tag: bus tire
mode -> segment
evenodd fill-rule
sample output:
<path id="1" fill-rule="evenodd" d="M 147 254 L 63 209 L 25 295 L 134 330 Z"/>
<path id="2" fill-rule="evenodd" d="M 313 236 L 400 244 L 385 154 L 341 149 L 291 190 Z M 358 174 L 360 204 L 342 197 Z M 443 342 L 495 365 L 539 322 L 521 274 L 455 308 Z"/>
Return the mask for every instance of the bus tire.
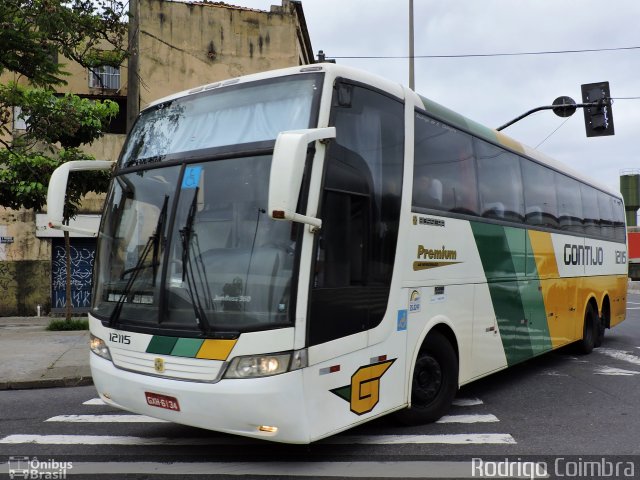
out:
<path id="1" fill-rule="evenodd" d="M 577 342 L 577 348 L 579 353 L 583 354 L 587 354 L 591 353 L 596 343 L 600 322 L 596 311 L 591 303 L 588 304 L 585 312 L 583 330 L 583 338 Z"/>
<path id="2" fill-rule="evenodd" d="M 597 319 L 597 330 L 594 344 L 594 348 L 596 348 L 600 347 L 603 343 L 605 335 L 605 319 L 601 317 Z"/>
<path id="3" fill-rule="evenodd" d="M 411 396 L 411 407 L 400 411 L 396 413 L 398 420 L 404 424 L 415 425 L 433 422 L 442 417 L 449 409 L 458 389 L 458 359 L 453 347 L 447 338 L 435 330 L 428 335 L 417 357 L 413 374 Z"/>

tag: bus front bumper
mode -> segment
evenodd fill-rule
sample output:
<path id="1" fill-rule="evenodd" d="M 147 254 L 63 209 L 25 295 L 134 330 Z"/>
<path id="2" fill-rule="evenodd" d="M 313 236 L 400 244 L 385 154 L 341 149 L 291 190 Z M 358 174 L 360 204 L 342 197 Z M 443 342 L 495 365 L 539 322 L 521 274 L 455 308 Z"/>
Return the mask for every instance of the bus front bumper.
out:
<path id="1" fill-rule="evenodd" d="M 305 411 L 302 371 L 298 370 L 275 376 L 249 379 L 224 379 L 216 383 L 209 383 L 182 381 L 145 375 L 116 368 L 112 362 L 91 353 L 90 363 L 94 384 L 101 398 L 108 404 L 136 413 L 177 423 L 221 432 L 286 443 L 307 443 L 311 442 Z M 151 403 L 162 404 L 166 407 L 153 406 L 148 403 L 149 394 L 156 399 L 175 399 L 178 403 L 157 401 Z"/>

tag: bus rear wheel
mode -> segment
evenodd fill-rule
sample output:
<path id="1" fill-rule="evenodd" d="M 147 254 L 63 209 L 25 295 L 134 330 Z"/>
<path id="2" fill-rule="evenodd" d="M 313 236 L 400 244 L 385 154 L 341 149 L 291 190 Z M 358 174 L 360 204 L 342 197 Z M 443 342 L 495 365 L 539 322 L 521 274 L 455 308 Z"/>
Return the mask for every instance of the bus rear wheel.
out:
<path id="1" fill-rule="evenodd" d="M 448 411 L 457 391 L 458 385 L 458 360 L 455 352 L 449 340 L 439 332 L 431 332 L 425 341 L 416 361 L 412 380 L 411 407 L 400 411 L 396 415 L 400 422 L 411 425 L 428 423 L 438 420 Z"/>
<path id="2" fill-rule="evenodd" d="M 597 333 L 595 338 L 594 347 L 597 348 L 601 346 L 603 344 L 605 335 L 605 319 L 603 318 L 598 318 L 597 323 Z"/>
<path id="3" fill-rule="evenodd" d="M 599 335 L 600 323 L 601 323 L 596 311 L 592 304 L 588 304 L 585 313 L 583 329 L 583 337 L 577 344 L 578 353 L 587 354 L 591 353 L 596 344 Z"/>

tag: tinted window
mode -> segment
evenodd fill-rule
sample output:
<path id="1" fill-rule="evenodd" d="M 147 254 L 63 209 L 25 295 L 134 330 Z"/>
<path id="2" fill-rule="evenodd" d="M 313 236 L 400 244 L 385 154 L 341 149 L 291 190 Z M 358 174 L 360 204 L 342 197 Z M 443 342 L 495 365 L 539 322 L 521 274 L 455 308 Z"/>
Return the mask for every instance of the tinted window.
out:
<path id="1" fill-rule="evenodd" d="M 476 140 L 476 151 L 478 166 L 478 178 L 482 217 L 513 221 L 524 221 L 524 205 L 522 180 L 519 157 L 514 154 L 488 143 Z"/>
<path id="2" fill-rule="evenodd" d="M 526 159 L 521 159 L 525 204 L 525 221 L 530 225 L 554 228 L 558 228 L 558 221 L 557 217 L 558 211 L 556 193 L 554 186 L 554 172 L 548 168 Z"/>
<path id="3" fill-rule="evenodd" d="M 461 213 L 478 214 L 473 142 L 470 135 L 466 134 L 416 112 L 415 119 L 415 159 L 413 193 L 413 205 L 417 207 L 428 208 Z"/>
<path id="4" fill-rule="evenodd" d="M 583 210 L 583 217 L 584 233 L 588 235 L 601 235 L 600 220 L 598 201 L 598 191 L 587 185 L 581 183 L 581 195 Z"/>
<path id="5" fill-rule="evenodd" d="M 556 181 L 555 183 L 557 192 L 559 219 L 560 228 L 564 230 L 583 233 L 582 220 L 582 202 L 579 182 L 572 178 L 566 176 L 562 174 L 555 173 Z"/>
<path id="6" fill-rule="evenodd" d="M 612 239 L 614 238 L 614 222 L 612 198 L 603 192 L 598 192 L 598 202 L 602 233 L 605 236 Z"/>
<path id="7" fill-rule="evenodd" d="M 615 236 L 615 240 L 621 242 L 626 242 L 626 225 L 625 212 L 623 204 L 621 200 L 617 198 L 613 198 L 613 213 Z"/>
<path id="8" fill-rule="evenodd" d="M 323 224 L 317 239 L 310 315 L 309 344 L 315 345 L 372 328 L 379 324 L 385 314 L 395 258 L 400 212 L 404 147 L 404 112 L 402 103 L 384 95 L 364 88 L 346 83 L 338 83 L 335 92 L 331 120 L 337 131 L 336 140 L 328 147 L 320 211 Z"/>

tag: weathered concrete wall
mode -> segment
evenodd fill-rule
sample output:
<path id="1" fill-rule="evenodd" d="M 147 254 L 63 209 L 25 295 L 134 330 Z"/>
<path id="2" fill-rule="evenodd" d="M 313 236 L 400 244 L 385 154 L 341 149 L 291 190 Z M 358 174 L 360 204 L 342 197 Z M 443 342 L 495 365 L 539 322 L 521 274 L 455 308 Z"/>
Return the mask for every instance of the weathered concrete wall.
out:
<path id="1" fill-rule="evenodd" d="M 293 66 L 300 64 L 299 43 L 297 36 L 297 19 L 289 2 L 268 12 L 214 4 L 189 4 L 156 0 L 140 0 L 140 33 L 139 37 L 141 92 L 141 108 L 157 99 L 179 91 L 212 82 L 257 72 Z"/>
<path id="2" fill-rule="evenodd" d="M 41 313 L 49 312 L 51 305 L 51 295 L 49 278 L 51 274 L 51 260 L 39 261 L 22 260 L 24 261 L 0 261 L 0 316 L 35 316 L 37 312 L 37 305 L 41 306 Z"/>
<path id="3" fill-rule="evenodd" d="M 23 315 L 36 315 L 36 305 L 41 305 L 44 310 L 48 311 L 50 304 L 50 241 L 42 240 L 35 236 L 35 213 L 26 210 L 17 211 L 0 208 L 0 275 L 0 316 Z"/>
<path id="4" fill-rule="evenodd" d="M 117 160 L 123 145 L 126 139 L 126 135 L 122 134 L 105 134 L 104 136 L 90 145 L 83 145 L 82 150 L 92 155 L 97 159 L 102 160 L 110 160 L 114 161 Z"/>

